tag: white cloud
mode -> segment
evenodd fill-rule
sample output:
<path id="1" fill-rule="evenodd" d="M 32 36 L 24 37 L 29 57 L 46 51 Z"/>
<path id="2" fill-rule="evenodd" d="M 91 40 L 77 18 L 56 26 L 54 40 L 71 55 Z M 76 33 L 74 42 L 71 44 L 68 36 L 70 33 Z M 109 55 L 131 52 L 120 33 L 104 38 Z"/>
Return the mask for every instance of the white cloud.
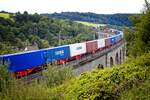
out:
<path id="1" fill-rule="evenodd" d="M 41 13 L 51 13 L 55 12 L 70 11 L 87 12 L 104 13 L 140 13 L 140 10 L 143 8 L 144 0 L 0 0 L 0 10 L 4 10 L 12 12 L 16 12 L 19 11 L 24 12 L 22 11 L 27 11 L 30 13 L 36 13 L 34 12 Z"/>

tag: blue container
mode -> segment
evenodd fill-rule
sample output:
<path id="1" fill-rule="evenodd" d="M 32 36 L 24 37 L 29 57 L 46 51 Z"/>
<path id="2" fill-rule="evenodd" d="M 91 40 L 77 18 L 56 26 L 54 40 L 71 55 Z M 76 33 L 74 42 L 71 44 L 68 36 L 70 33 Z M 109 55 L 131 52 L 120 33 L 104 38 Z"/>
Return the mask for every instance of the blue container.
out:
<path id="1" fill-rule="evenodd" d="M 48 62 L 53 62 L 58 60 L 62 60 L 66 58 L 70 58 L 70 51 L 69 46 L 61 46 L 59 47 L 58 47 L 47 49 L 46 57 L 48 59 L 46 60 L 48 64 Z"/>
<path id="2" fill-rule="evenodd" d="M 119 36 L 117 34 L 116 39 L 116 44 L 119 40 Z"/>
<path id="3" fill-rule="evenodd" d="M 118 37 L 118 41 L 122 40 L 121 39 L 121 34 L 119 34 Z"/>
<path id="4" fill-rule="evenodd" d="M 3 55 L 3 60 L 8 63 L 9 67 L 9 70 L 12 72 L 16 72 L 24 70 L 31 68 L 40 66 L 46 63 L 45 60 L 44 52 L 46 51 L 42 50 L 37 50 L 39 51 L 35 51 L 22 53 L 13 54 Z"/>
<path id="5" fill-rule="evenodd" d="M 111 46 L 112 45 L 116 43 L 116 36 L 112 37 L 110 39 Z"/>
<path id="6" fill-rule="evenodd" d="M 120 34 L 120 31 L 116 31 L 116 35 Z"/>

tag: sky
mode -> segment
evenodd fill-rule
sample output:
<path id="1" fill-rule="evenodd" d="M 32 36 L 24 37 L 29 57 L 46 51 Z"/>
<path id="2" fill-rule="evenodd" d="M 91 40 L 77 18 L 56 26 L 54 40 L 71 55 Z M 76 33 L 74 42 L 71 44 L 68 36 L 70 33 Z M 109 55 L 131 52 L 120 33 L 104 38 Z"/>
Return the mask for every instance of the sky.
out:
<path id="1" fill-rule="evenodd" d="M 16 12 L 20 11 L 21 13 L 25 11 L 26 11 L 29 13 L 48 13 L 52 13 L 57 12 L 57 13 L 69 11 L 72 12 L 91 12 L 99 14 L 106 14 L 123 13 L 141 13 L 142 10 L 144 6 L 144 0 L 0 0 L 0 11 L 6 11 L 15 13 Z"/>

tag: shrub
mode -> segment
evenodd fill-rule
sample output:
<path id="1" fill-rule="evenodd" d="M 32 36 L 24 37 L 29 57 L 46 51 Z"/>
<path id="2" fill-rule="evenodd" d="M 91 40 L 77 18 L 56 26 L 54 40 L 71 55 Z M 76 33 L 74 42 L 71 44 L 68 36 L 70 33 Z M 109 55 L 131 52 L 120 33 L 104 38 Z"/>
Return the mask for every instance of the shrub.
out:
<path id="1" fill-rule="evenodd" d="M 63 81 L 64 81 L 71 78 L 73 76 L 71 68 L 61 67 L 61 68 L 57 66 L 48 66 L 48 70 L 45 71 L 45 73 L 43 73 L 45 77 L 42 79 L 37 79 L 33 80 L 33 82 L 29 84 L 23 83 L 25 82 L 21 80 L 23 79 L 16 79 L 10 75 L 9 71 L 7 70 L 7 66 L 0 65 L 0 100 L 4 99 L 9 100 L 13 99 L 14 100 L 26 100 L 30 99 L 30 100 L 34 99 L 37 100 L 50 99 L 52 98 L 48 91 L 50 88 L 50 87 L 58 85 L 63 83 Z"/>
<path id="2" fill-rule="evenodd" d="M 74 76 L 73 72 L 72 67 L 68 67 L 53 65 L 48 65 L 48 69 L 44 72 L 45 79 L 44 77 L 45 82 L 48 87 L 51 87 L 62 84 L 65 80 L 69 80 L 70 79 Z M 43 84 L 43 79 L 42 82 Z"/>
<path id="3" fill-rule="evenodd" d="M 56 97 L 61 96 L 58 98 L 61 98 L 70 100 L 87 99 L 97 99 L 99 100 L 104 99 L 109 100 L 118 99 L 123 91 L 128 90 L 133 87 L 138 85 L 148 79 L 150 75 L 150 53 L 149 53 L 135 59 L 133 59 L 122 65 L 114 66 L 114 68 L 106 68 L 103 70 L 95 70 L 92 72 L 83 74 L 78 77 L 59 87 L 55 88 L 52 91 L 51 89 L 51 94 L 52 94 Z"/>

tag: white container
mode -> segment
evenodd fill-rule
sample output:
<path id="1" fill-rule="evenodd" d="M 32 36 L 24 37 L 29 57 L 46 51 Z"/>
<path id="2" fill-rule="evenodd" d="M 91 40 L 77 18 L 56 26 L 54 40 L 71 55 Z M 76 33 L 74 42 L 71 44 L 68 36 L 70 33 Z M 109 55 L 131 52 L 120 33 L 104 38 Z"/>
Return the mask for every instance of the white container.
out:
<path id="1" fill-rule="evenodd" d="M 98 48 L 106 47 L 105 46 L 105 39 L 103 38 L 104 39 L 99 39 L 97 40 L 98 44 Z"/>
<path id="2" fill-rule="evenodd" d="M 70 49 L 70 56 L 72 57 L 78 55 L 80 55 L 86 53 L 86 44 L 84 43 L 77 43 L 69 45 Z"/>

